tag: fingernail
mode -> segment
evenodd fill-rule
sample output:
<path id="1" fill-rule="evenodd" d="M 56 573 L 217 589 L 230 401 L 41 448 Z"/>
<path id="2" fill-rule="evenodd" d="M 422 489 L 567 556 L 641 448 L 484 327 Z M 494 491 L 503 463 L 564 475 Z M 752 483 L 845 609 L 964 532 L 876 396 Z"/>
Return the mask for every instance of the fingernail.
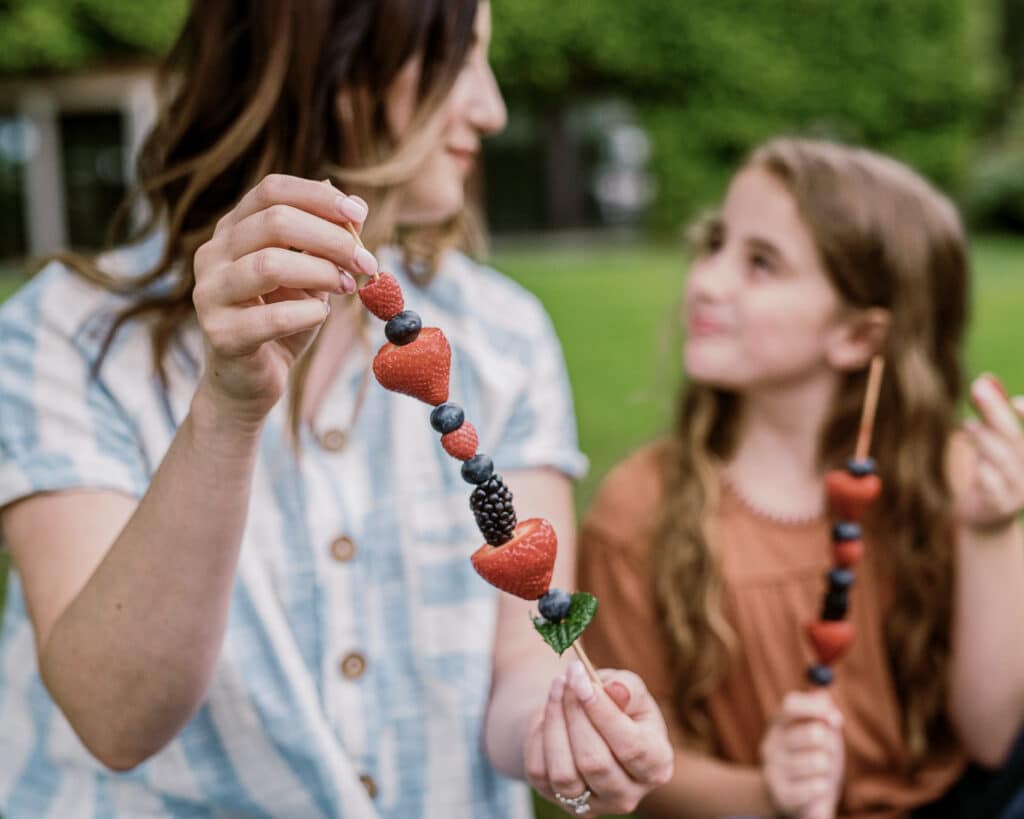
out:
<path id="1" fill-rule="evenodd" d="M 342 272 L 340 278 L 340 285 L 342 292 L 349 294 L 354 292 L 356 288 L 356 283 L 347 272 Z"/>
<path id="2" fill-rule="evenodd" d="M 378 263 L 375 257 L 365 248 L 360 247 L 355 250 L 354 259 L 355 263 L 362 273 L 372 276 L 376 274 L 378 270 Z"/>
<path id="3" fill-rule="evenodd" d="M 570 684 L 574 693 L 581 702 L 586 702 L 593 698 L 594 694 L 594 690 L 581 661 L 577 660 L 571 665 L 569 673 Z"/>
<path id="4" fill-rule="evenodd" d="M 336 206 L 340 213 L 349 220 L 361 223 L 365 221 L 368 214 L 368 208 L 364 202 L 353 197 L 338 196 L 336 199 Z"/>
<path id="5" fill-rule="evenodd" d="M 331 309 L 331 305 L 329 300 L 324 300 L 322 303 L 324 307 L 325 316 L 330 313 Z"/>
<path id="6" fill-rule="evenodd" d="M 559 702 L 563 699 L 565 684 L 563 677 L 558 677 L 553 680 L 549 694 L 549 697 L 552 702 Z"/>

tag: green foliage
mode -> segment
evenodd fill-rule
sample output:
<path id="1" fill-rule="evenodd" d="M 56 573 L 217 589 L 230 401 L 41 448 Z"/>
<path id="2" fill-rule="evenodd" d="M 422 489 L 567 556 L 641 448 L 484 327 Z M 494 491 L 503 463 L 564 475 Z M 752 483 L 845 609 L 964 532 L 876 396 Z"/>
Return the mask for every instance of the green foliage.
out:
<path id="1" fill-rule="evenodd" d="M 0 73 L 55 69 L 72 69 L 95 61 L 159 54 L 172 43 L 184 18 L 188 0 L 159 0 L 155 2 L 135 2 L 131 0 L 8 0 L 0 5 Z"/>
<path id="2" fill-rule="evenodd" d="M 495 70 L 509 97 L 548 107 L 570 98 L 615 94 L 634 102 L 655 143 L 653 166 L 660 188 L 655 223 L 670 227 L 717 197 L 729 173 L 755 143 L 778 133 L 814 134 L 864 143 L 903 158 L 945 187 L 957 189 L 963 181 L 979 113 L 998 81 L 976 7 L 969 13 L 967 0 L 866 0 L 851 4 L 828 0 L 719 0 L 707 4 L 675 3 L 662 0 L 593 0 L 580 4 L 552 4 L 535 0 L 494 0 Z"/>
<path id="3" fill-rule="evenodd" d="M 561 656 L 580 637 L 595 615 L 598 607 L 598 599 L 585 591 L 572 594 L 570 608 L 565 618 L 558 623 L 548 622 L 538 617 L 533 620 L 534 627 L 553 650 Z"/>

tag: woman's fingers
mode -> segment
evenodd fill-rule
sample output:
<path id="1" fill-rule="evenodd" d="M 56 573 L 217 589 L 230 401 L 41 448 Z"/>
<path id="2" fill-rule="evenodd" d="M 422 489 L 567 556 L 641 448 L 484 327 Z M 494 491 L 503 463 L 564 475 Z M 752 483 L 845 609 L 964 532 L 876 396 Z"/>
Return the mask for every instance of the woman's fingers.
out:
<path id="1" fill-rule="evenodd" d="M 583 710 L 587 724 L 629 777 L 643 784 L 663 784 L 670 777 L 674 756 L 660 712 L 640 678 L 628 672 L 615 672 L 614 676 L 601 675 L 605 687 L 612 685 L 626 689 L 629 695 L 626 713 L 607 694 L 598 692 L 587 675 L 583 665 L 577 662 L 569 668 L 569 681 L 575 695 L 573 699 Z"/>
<path id="2" fill-rule="evenodd" d="M 547 777 L 552 793 L 568 796 L 576 796 L 583 792 L 587 786 L 576 766 L 568 732 L 563 708 L 565 681 L 561 676 L 553 681 L 545 708 L 543 735 L 544 758 L 547 766 Z"/>
<path id="3" fill-rule="evenodd" d="M 344 227 L 290 205 L 276 204 L 268 208 L 251 215 L 236 224 L 225 239 L 229 256 L 234 260 L 268 247 L 295 248 L 325 259 L 350 272 L 374 275 L 378 269 L 377 261 Z"/>
<path id="4" fill-rule="evenodd" d="M 313 297 L 307 297 L 302 299 L 282 301 L 268 304 L 221 311 L 221 316 L 214 318 L 205 329 L 208 340 L 218 354 L 229 357 L 235 357 L 253 354 L 263 343 L 314 329 L 325 320 L 329 311 L 329 303 Z"/>
<path id="5" fill-rule="evenodd" d="M 367 217 L 368 209 L 365 202 L 359 197 L 347 196 L 328 183 L 282 174 L 270 174 L 264 178 L 241 199 L 234 209 L 223 218 L 217 230 L 234 226 L 250 216 L 278 204 L 289 205 L 339 224 L 351 222 L 360 230 Z"/>
<path id="6" fill-rule="evenodd" d="M 208 286 L 214 291 L 209 294 L 209 298 L 219 304 L 242 304 L 282 288 L 330 293 L 346 293 L 354 291 L 355 283 L 351 276 L 326 259 L 277 247 L 268 247 L 245 256 L 230 266 L 216 282 Z"/>
<path id="7" fill-rule="evenodd" d="M 826 692 L 804 692 L 794 691 L 786 695 L 779 710 L 776 715 L 775 722 L 783 726 L 793 722 L 816 719 L 835 727 L 841 727 L 843 720 L 842 715 Z"/>

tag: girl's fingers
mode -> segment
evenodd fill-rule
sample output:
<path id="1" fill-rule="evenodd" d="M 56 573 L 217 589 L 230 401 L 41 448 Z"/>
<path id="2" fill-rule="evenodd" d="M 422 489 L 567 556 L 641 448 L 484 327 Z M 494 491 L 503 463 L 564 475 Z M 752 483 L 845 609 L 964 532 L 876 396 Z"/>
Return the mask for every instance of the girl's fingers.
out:
<path id="1" fill-rule="evenodd" d="M 242 304 L 281 288 L 287 288 L 328 293 L 350 292 L 354 287 L 354 280 L 330 261 L 312 255 L 291 251 L 277 247 L 269 247 L 244 256 L 226 269 L 215 285 L 206 285 L 214 290 L 209 295 L 209 299 L 219 304 Z"/>
<path id="2" fill-rule="evenodd" d="M 1022 459 L 1020 454 L 1024 447 L 1009 443 L 998 433 L 976 421 L 968 421 L 963 425 L 972 438 L 979 454 L 978 469 L 987 464 L 1000 474 L 1006 484 L 1011 485 L 1018 483 L 1022 480 Z"/>
<path id="3" fill-rule="evenodd" d="M 824 692 L 803 692 L 795 691 L 787 694 L 775 718 L 776 723 L 784 726 L 789 723 L 816 719 L 835 727 L 841 727 L 843 720 L 842 715 L 835 706 L 828 694 Z"/>
<path id="4" fill-rule="evenodd" d="M 338 224 L 289 205 L 277 204 L 247 217 L 235 225 L 226 239 L 228 255 L 233 259 L 240 259 L 244 256 L 269 247 L 295 248 L 325 259 L 346 270 L 369 275 L 376 274 L 378 267 L 376 259 L 365 249 L 359 246 L 347 229 Z"/>
<path id="5" fill-rule="evenodd" d="M 1001 389 L 989 375 L 982 375 L 973 381 L 970 391 L 972 401 L 986 425 L 1001 435 L 1015 441 L 1024 437 L 1017 415 Z"/>
<path id="6" fill-rule="evenodd" d="M 365 202 L 358 197 L 347 196 L 328 183 L 282 174 L 270 174 L 247 193 L 231 212 L 225 216 L 218 228 L 234 226 L 252 215 L 278 204 L 291 206 L 339 224 L 351 221 L 360 230 L 367 217 L 368 210 Z"/>
<path id="7" fill-rule="evenodd" d="M 230 357 L 253 354 L 263 343 L 314 329 L 325 320 L 329 311 L 329 304 L 316 298 L 306 298 L 299 300 L 290 300 L 232 310 L 222 311 L 226 316 L 220 320 L 214 319 L 212 325 L 205 328 L 209 342 L 219 354 Z"/>
<path id="8" fill-rule="evenodd" d="M 783 747 L 789 752 L 814 751 L 827 751 L 832 747 L 831 734 L 835 729 L 820 720 L 815 719 L 793 724 L 784 730 L 782 736 Z"/>
<path id="9" fill-rule="evenodd" d="M 563 707 L 565 684 L 564 678 L 558 677 L 553 681 L 545 708 L 543 728 L 543 746 L 547 780 L 553 793 L 572 797 L 580 794 L 588 787 L 576 766 L 568 732 Z"/>
<path id="10" fill-rule="evenodd" d="M 833 763 L 832 756 L 823 749 L 796 752 L 790 755 L 785 763 L 785 776 L 793 782 L 820 777 L 827 777 L 831 770 Z"/>

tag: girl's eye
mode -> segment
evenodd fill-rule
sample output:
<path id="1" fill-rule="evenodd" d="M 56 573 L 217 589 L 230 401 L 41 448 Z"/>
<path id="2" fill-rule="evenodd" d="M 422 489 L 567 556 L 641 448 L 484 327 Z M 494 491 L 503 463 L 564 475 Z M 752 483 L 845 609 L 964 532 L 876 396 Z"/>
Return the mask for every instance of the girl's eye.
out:
<path id="1" fill-rule="evenodd" d="M 766 273 L 773 273 L 775 270 L 774 261 L 764 254 L 756 253 L 750 257 L 751 267 L 756 271 Z"/>

